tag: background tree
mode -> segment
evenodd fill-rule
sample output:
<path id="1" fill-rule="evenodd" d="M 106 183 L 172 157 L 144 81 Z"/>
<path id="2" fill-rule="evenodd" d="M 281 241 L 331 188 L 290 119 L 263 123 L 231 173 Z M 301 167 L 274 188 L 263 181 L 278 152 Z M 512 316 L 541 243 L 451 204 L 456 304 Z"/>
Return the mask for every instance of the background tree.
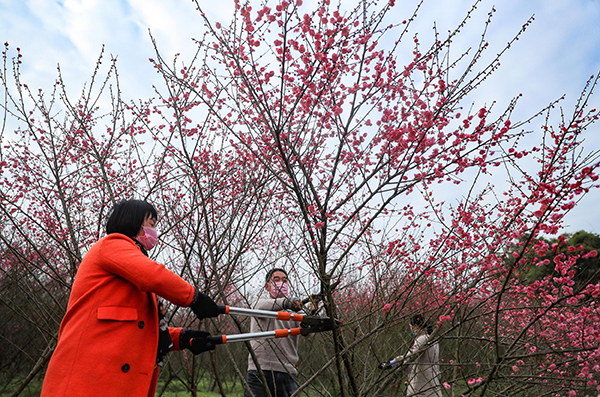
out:
<path id="1" fill-rule="evenodd" d="M 600 248 L 600 237 L 596 234 L 581 230 L 571 234 L 563 234 L 556 238 L 552 238 L 548 239 L 541 237 L 537 244 L 546 248 L 542 256 L 538 256 L 536 251 L 531 251 L 526 255 L 530 261 L 531 265 L 529 269 L 524 268 L 524 277 L 523 281 L 531 283 L 536 280 L 541 280 L 550 275 L 555 276 L 559 274 L 557 270 L 552 266 L 555 262 L 554 260 L 557 256 L 564 257 L 574 254 L 579 254 L 576 260 L 574 269 L 575 273 L 573 280 L 577 286 L 584 287 L 589 284 L 596 284 L 599 280 L 599 268 L 600 264 L 597 256 L 593 256 L 587 253 L 594 251 L 598 252 Z"/>

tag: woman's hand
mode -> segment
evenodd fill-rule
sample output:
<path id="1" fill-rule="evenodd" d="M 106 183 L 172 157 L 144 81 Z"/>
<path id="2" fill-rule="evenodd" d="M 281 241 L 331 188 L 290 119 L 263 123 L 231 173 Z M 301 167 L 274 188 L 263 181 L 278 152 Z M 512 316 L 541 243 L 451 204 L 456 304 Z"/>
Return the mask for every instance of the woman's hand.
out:
<path id="1" fill-rule="evenodd" d="M 208 351 L 215 349 L 215 345 L 211 343 L 208 338 L 212 335 L 209 332 L 198 330 L 185 329 L 181 331 L 180 338 L 180 347 L 188 349 L 195 355 Z"/>
<path id="2" fill-rule="evenodd" d="M 379 364 L 377 368 L 383 370 L 388 370 L 394 368 L 397 364 L 396 360 L 394 359 L 389 362 L 383 362 Z"/>
<path id="3" fill-rule="evenodd" d="M 221 314 L 220 310 L 215 302 L 208 296 L 204 294 L 199 292 L 196 299 L 189 306 L 197 317 L 199 319 L 209 318 L 212 317 L 216 317 Z"/>

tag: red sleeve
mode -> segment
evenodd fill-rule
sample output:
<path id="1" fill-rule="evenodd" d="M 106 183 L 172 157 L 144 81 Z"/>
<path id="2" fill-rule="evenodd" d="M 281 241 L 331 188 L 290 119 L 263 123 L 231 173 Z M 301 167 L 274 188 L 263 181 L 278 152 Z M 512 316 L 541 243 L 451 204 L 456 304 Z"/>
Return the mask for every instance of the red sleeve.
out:
<path id="1" fill-rule="evenodd" d="M 180 335 L 183 328 L 175 328 L 169 327 L 168 330 L 170 334 L 173 344 L 172 348 L 171 346 L 171 351 L 178 351 L 183 350 L 180 346 L 179 342 L 180 340 Z"/>
<path id="2" fill-rule="evenodd" d="M 113 233 L 101 240 L 98 249 L 87 253 L 96 256 L 97 263 L 108 272 L 115 274 L 127 280 L 142 290 L 148 292 L 152 292 L 179 306 L 190 306 L 195 290 L 193 286 L 161 264 L 154 261 L 144 255 L 134 241 L 124 235 Z"/>

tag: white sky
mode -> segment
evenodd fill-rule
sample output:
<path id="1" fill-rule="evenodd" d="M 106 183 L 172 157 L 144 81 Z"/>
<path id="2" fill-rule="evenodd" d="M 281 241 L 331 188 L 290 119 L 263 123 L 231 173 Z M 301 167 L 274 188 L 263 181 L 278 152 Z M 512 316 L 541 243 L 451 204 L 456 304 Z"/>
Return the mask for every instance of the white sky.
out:
<path id="1" fill-rule="evenodd" d="M 23 80 L 32 88 L 48 89 L 56 79 L 56 65 L 60 64 L 66 86 L 76 96 L 91 75 L 103 44 L 107 53 L 117 56 L 122 91 L 124 99 L 143 99 L 153 95 L 152 83 L 160 84 L 158 76 L 148 61 L 154 55 L 148 32 L 150 28 L 165 59 L 172 59 L 174 53 L 181 53 L 184 59 L 193 55 L 194 47 L 191 37 L 199 38 L 203 30 L 203 23 L 191 0 L 0 0 L 0 42 L 9 42 L 12 57 L 19 46 L 23 55 Z M 568 95 L 564 105 L 569 110 L 588 78 L 600 70 L 600 0 L 483 0 L 459 39 L 455 40 L 455 51 L 477 44 L 488 12 L 495 5 L 497 11 L 487 35 L 494 55 L 514 35 L 531 15 L 535 14 L 535 21 L 507 55 L 493 78 L 475 95 L 476 101 L 487 102 L 497 100 L 500 106 L 519 93 L 523 93 L 519 115 L 529 115 L 564 94 Z M 422 39 L 430 38 L 434 21 L 441 33 L 456 26 L 472 3 L 462 0 L 425 0 L 411 34 L 418 31 Z M 580 206 L 568 214 L 566 232 L 573 232 L 581 229 L 600 234 L 600 191 L 584 198 Z M 233 0 L 199 0 L 211 20 L 227 24 L 231 17 Z M 398 21 L 408 18 L 414 9 L 415 0 L 397 0 L 392 17 Z M 600 149 L 600 123 L 588 133 L 587 144 L 590 149 Z M 600 96 L 593 102 L 600 107 Z M 353 0 L 344 0 L 345 8 Z"/>

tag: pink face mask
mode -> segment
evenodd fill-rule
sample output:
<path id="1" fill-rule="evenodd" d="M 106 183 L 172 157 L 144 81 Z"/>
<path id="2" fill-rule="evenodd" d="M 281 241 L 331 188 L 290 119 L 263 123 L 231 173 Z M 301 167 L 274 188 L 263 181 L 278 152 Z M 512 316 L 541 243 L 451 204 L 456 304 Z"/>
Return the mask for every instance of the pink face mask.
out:
<path id="1" fill-rule="evenodd" d="M 149 227 L 144 226 L 143 229 L 145 234 L 141 237 L 140 235 L 136 236 L 136 240 L 147 250 L 151 250 L 156 244 L 158 240 L 157 233 L 155 228 Z"/>
<path id="2" fill-rule="evenodd" d="M 289 291 L 289 287 L 287 283 L 281 282 L 274 282 L 270 284 L 270 289 L 271 295 L 275 298 L 281 298 L 286 297 Z"/>

